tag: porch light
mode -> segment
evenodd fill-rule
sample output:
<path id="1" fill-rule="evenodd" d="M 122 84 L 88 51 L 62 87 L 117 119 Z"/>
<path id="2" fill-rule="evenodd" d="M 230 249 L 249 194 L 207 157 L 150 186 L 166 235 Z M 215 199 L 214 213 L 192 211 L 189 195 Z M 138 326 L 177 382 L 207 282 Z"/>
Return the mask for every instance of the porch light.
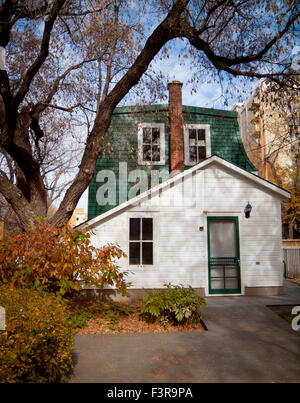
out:
<path id="1" fill-rule="evenodd" d="M 252 207 L 249 202 L 248 203 L 245 208 L 244 210 L 245 216 L 245 218 L 249 218 L 250 216 L 250 212 L 251 214 Z"/>

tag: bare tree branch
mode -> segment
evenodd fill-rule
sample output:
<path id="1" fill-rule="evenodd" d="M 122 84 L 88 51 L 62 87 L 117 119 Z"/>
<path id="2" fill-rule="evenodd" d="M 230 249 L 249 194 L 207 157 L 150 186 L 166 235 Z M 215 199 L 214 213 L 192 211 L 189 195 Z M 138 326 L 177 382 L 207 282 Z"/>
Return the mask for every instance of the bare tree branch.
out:
<path id="1" fill-rule="evenodd" d="M 48 17 L 45 22 L 44 31 L 39 54 L 32 65 L 29 68 L 26 73 L 22 83 L 14 99 L 14 102 L 17 107 L 21 103 L 28 91 L 31 83 L 34 77 L 46 59 L 48 55 L 49 51 L 49 45 L 51 34 L 52 29 L 55 21 L 58 16 L 60 11 L 64 4 L 66 0 L 55 0 L 52 7 Z"/>

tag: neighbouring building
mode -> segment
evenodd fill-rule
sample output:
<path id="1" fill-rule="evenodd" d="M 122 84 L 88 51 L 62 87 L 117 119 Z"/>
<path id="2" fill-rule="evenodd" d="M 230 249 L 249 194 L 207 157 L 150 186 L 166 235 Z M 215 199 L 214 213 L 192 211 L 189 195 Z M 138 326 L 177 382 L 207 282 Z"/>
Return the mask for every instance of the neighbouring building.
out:
<path id="1" fill-rule="evenodd" d="M 113 242 L 118 243 L 128 257 L 121 259 L 119 263 L 122 270 L 129 271 L 128 281 L 133 283 L 130 293 L 133 298 L 143 295 L 145 290 L 163 288 L 165 283 L 191 285 L 201 295 L 277 295 L 282 292 L 283 264 L 281 225 L 281 201 L 290 196 L 288 192 L 259 177 L 256 169 L 247 156 L 240 135 L 236 112 L 188 106 L 182 105 L 181 90 L 182 84 L 176 81 L 169 84 L 169 105 L 159 105 L 116 108 L 106 140 L 107 148 L 97 161 L 97 170 L 89 188 L 88 221 L 78 227 L 92 230 L 92 243 L 97 246 Z"/>
<path id="2" fill-rule="evenodd" d="M 291 202 L 284 202 L 282 208 L 283 224 L 283 233 L 285 238 L 300 238 L 300 213 L 299 209 L 300 197 L 300 97 L 299 88 L 279 90 L 261 80 L 258 86 L 247 100 L 236 105 L 234 109 L 238 114 L 238 119 L 242 140 L 249 159 L 256 166 L 261 177 L 279 186 L 287 188 L 291 193 Z"/>
<path id="3" fill-rule="evenodd" d="M 72 227 L 74 227 L 83 223 L 86 221 L 88 216 L 84 209 L 85 208 L 75 208 L 71 217 L 69 221 L 69 225 Z M 49 208 L 48 213 L 48 218 L 52 217 L 56 212 L 58 210 L 56 206 L 51 205 Z"/>
<path id="4" fill-rule="evenodd" d="M 81 224 L 87 220 L 87 214 L 84 209 L 85 208 L 76 208 L 73 213 L 69 221 L 70 226 L 74 227 Z"/>
<path id="5" fill-rule="evenodd" d="M 299 153 L 300 147 L 300 111 L 299 107 L 300 99 L 300 94 L 299 89 L 280 91 L 272 90 L 262 79 L 258 86 L 247 100 L 239 103 L 235 105 L 234 109 L 238 114 L 238 119 L 241 136 L 246 151 L 249 158 L 259 170 L 259 175 L 265 179 L 270 180 L 278 184 L 281 180 L 276 173 L 276 169 L 289 169 L 293 164 Z"/>

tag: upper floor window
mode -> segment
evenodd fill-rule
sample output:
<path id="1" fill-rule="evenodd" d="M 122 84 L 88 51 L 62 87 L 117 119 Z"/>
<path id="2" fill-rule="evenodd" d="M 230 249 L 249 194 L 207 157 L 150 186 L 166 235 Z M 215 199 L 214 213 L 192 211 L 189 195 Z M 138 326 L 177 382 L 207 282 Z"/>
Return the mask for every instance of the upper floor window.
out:
<path id="1" fill-rule="evenodd" d="M 138 163 L 141 165 L 153 164 L 154 165 L 165 165 L 165 139 L 164 124 L 158 123 L 142 123 L 138 125 Z"/>
<path id="2" fill-rule="evenodd" d="M 190 166 L 194 165 L 211 156 L 210 130 L 210 125 L 202 124 L 186 124 L 184 127 L 184 134 L 185 156 L 185 164 Z"/>

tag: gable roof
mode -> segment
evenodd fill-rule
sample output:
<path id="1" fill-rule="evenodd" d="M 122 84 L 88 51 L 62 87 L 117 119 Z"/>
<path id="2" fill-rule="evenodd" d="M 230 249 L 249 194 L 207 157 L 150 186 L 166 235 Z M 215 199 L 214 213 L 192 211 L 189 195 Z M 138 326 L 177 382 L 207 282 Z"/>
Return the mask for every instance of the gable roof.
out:
<path id="1" fill-rule="evenodd" d="M 163 190 L 172 184 L 177 182 L 196 171 L 201 170 L 212 164 L 216 164 L 222 167 L 226 168 L 255 183 L 270 191 L 274 192 L 280 199 L 290 198 L 290 193 L 284 189 L 260 177 L 237 166 L 216 155 L 213 155 L 194 166 L 182 172 L 158 185 L 123 203 L 118 205 L 110 210 L 95 217 L 77 226 L 76 228 L 91 228 L 109 217 L 121 212 L 129 207 L 148 199 L 149 196 L 154 195 L 161 190 Z"/>

